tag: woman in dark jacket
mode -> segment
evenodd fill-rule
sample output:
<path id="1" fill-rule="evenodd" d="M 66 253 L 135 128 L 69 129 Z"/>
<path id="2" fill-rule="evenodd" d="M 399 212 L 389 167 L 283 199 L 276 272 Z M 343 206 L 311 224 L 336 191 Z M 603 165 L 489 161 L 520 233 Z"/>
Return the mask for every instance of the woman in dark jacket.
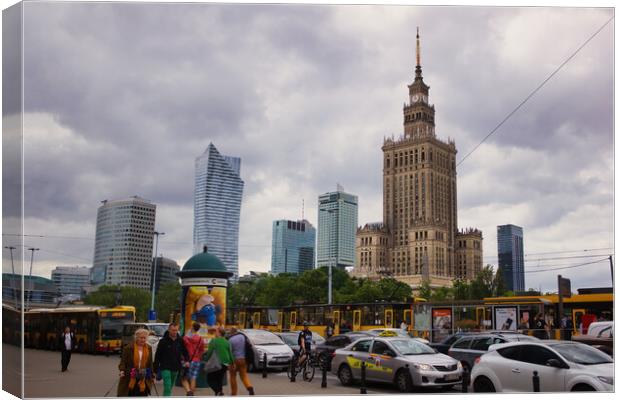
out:
<path id="1" fill-rule="evenodd" d="M 151 347 L 146 343 L 149 332 L 145 329 L 138 329 L 134 335 L 135 340 L 134 343 L 127 345 L 123 350 L 119 366 L 120 374 L 120 378 L 117 391 L 118 397 L 139 396 L 149 396 L 152 387 L 154 376 L 153 372 L 152 351 Z"/>

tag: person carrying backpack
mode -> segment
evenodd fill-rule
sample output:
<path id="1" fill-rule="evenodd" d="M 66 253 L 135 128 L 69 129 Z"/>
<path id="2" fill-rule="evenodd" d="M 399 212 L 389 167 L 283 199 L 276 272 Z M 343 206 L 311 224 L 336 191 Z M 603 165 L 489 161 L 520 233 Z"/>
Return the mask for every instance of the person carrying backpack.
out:
<path id="1" fill-rule="evenodd" d="M 251 347 L 247 338 L 234 327 L 230 329 L 231 335 L 228 340 L 231 346 L 232 353 L 234 360 L 229 369 L 229 376 L 231 392 L 231 396 L 237 396 L 237 374 L 238 372 L 242 382 L 249 394 L 250 395 L 255 395 L 254 390 L 247 371 L 247 363 L 248 353 L 252 351 Z"/>

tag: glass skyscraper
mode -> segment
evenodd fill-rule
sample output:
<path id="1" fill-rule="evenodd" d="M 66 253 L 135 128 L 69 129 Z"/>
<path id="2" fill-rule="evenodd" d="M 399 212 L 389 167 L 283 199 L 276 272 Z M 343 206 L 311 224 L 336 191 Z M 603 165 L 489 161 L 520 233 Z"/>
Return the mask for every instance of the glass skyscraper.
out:
<path id="1" fill-rule="evenodd" d="M 293 273 L 297 274 L 313 268 L 314 264 L 314 254 L 316 230 L 307 220 L 297 221 L 283 220 L 273 221 L 272 238 L 272 252 L 271 271 L 273 274 L 286 273 Z"/>
<path id="2" fill-rule="evenodd" d="M 523 229 L 518 226 L 509 224 L 503 225 L 497 227 L 498 252 L 498 265 L 501 269 L 506 290 L 515 291 L 525 291 L 524 276 L 524 261 L 523 238 Z"/>
<path id="3" fill-rule="evenodd" d="M 337 191 L 324 194 L 319 196 L 318 201 L 318 227 L 317 250 L 317 267 L 332 265 L 342 267 L 355 265 L 355 246 L 358 218 L 358 200 L 357 196 L 345 193 L 340 187 Z"/>
<path id="4" fill-rule="evenodd" d="M 239 226 L 242 196 L 244 184 L 240 177 L 241 158 L 221 155 L 214 145 L 210 143 L 205 152 L 195 160 L 194 222 L 194 231 L 193 235 L 194 247 L 194 254 L 202 252 L 205 245 L 209 252 L 217 256 L 234 275 L 233 279 L 238 277 L 238 246 Z"/>

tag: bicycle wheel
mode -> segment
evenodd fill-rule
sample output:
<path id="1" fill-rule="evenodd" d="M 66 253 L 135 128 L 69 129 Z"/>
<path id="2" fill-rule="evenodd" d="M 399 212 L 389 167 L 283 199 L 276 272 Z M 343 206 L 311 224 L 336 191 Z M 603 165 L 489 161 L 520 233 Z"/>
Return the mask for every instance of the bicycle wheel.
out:
<path id="1" fill-rule="evenodd" d="M 289 364 L 287 368 L 287 376 L 290 380 L 291 379 L 293 375 L 297 375 L 299 371 L 298 364 L 298 358 L 294 356 Z"/>
<path id="2" fill-rule="evenodd" d="M 315 367 L 310 362 L 306 362 L 303 369 L 303 377 L 304 381 L 311 382 L 315 374 Z"/>

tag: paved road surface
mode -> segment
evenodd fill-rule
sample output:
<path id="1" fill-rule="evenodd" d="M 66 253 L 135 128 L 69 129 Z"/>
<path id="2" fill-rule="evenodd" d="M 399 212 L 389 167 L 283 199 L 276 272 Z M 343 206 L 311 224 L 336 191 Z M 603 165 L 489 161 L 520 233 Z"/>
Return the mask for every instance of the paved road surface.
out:
<path id="1" fill-rule="evenodd" d="M 60 370 L 60 352 L 25 349 L 25 397 L 102 397 L 106 395 L 110 397 L 116 396 L 116 387 L 118 376 L 117 366 L 119 361 L 118 354 L 108 357 L 97 355 L 73 354 L 68 371 L 63 373 Z M 327 388 L 321 388 L 321 377 L 318 371 L 313 381 L 309 383 L 298 379 L 296 383 L 291 383 L 284 373 L 270 373 L 266 379 L 262 378 L 261 374 L 251 374 L 251 379 L 257 395 L 336 395 L 359 394 L 359 387 L 346 387 L 341 385 L 335 375 L 329 374 Z M 368 394 L 398 394 L 396 390 L 389 385 L 379 384 L 370 384 L 368 388 Z M 15 347 L 3 344 L 3 358 L 10 359 L 18 356 L 19 350 Z M 196 396 L 212 396 L 213 392 L 209 389 L 197 389 Z M 15 380 L 19 379 L 17 372 L 9 370 L 4 371 L 4 377 L 8 378 L 13 375 Z M 182 388 L 176 386 L 173 390 L 173 396 L 185 396 Z M 162 384 L 158 381 L 157 389 L 160 396 L 163 391 Z M 240 395 L 245 395 L 246 391 L 239 381 Z M 227 396 L 230 392 L 229 387 L 225 387 L 224 391 Z M 434 391 L 425 391 L 425 393 L 437 393 Z"/>

